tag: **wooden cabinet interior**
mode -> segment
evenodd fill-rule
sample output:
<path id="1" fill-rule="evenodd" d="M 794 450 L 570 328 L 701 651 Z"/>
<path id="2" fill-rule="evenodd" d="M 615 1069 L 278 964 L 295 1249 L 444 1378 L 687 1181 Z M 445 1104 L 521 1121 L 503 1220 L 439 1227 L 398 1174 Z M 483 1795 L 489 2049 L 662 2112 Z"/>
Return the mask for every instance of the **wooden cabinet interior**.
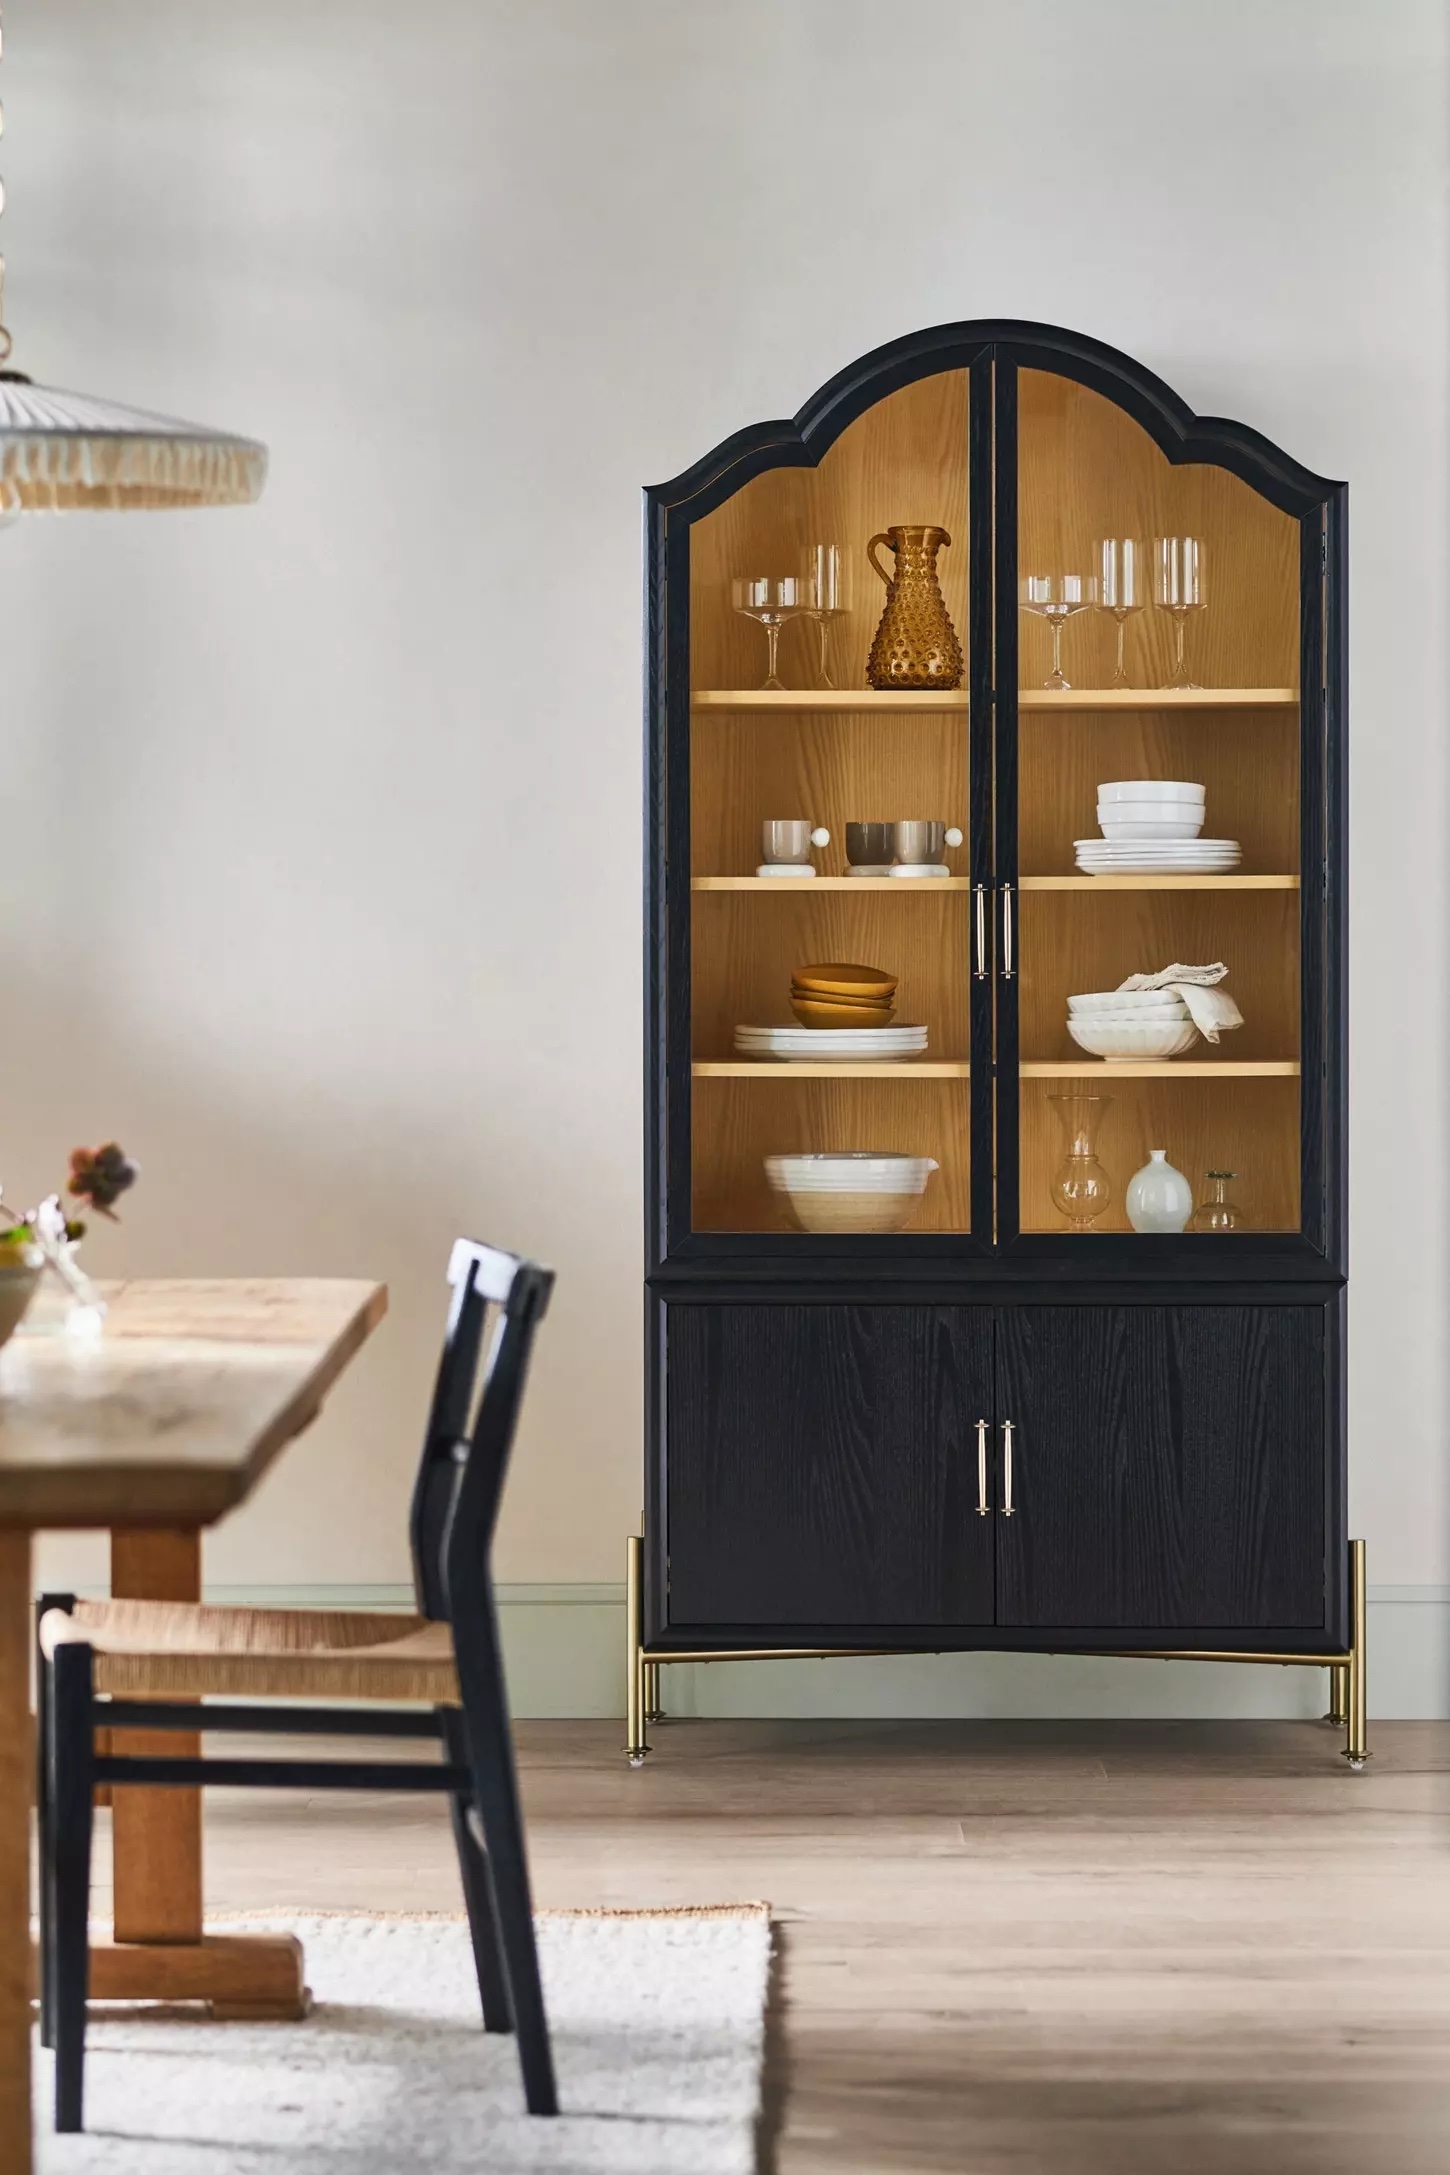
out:
<path id="1" fill-rule="evenodd" d="M 815 851 L 814 862 L 823 875 L 845 875 L 846 822 L 922 815 L 968 828 L 968 740 L 962 712 L 893 712 L 866 720 L 841 712 L 696 712 L 691 735 L 692 869 L 698 874 L 752 873 L 761 860 L 761 823 L 765 818 L 807 816 L 832 830 L 830 846 Z M 966 873 L 966 847 L 946 850 L 947 866 Z"/>
<path id="2" fill-rule="evenodd" d="M 1244 872 L 1298 874 L 1300 852 L 1298 705 L 1292 708 L 1173 711 L 1169 710 L 1018 712 L 1018 860 L 1022 877 L 1073 872 L 1075 840 L 1098 836 L 1097 787 L 1106 780 L 1179 779 L 1206 786 L 1206 835 L 1236 839 L 1242 847 Z M 1065 642 L 1077 621 L 1069 621 Z"/>
<path id="3" fill-rule="evenodd" d="M 831 637 L 839 667 L 832 676 L 842 688 L 864 685 L 866 655 L 883 608 L 885 592 L 864 558 L 867 540 L 895 524 L 926 521 L 946 527 L 953 541 L 939 556 L 938 572 L 946 605 L 965 652 L 968 644 L 968 375 L 953 369 L 921 379 L 881 399 L 845 430 L 815 468 L 774 467 L 744 483 L 725 503 L 693 524 L 691 540 L 690 685 L 698 689 L 751 689 L 764 679 L 765 642 L 760 628 L 732 611 L 729 582 L 739 575 L 787 575 L 797 572 L 807 547 L 823 541 L 850 547 L 851 609 Z M 781 678 L 807 688 L 814 678 L 814 628 L 798 623 L 782 632 Z M 761 815 L 790 815 L 800 809 L 762 808 Z"/>
<path id="4" fill-rule="evenodd" d="M 1227 469 L 1201 464 L 1173 465 L 1134 418 L 1098 392 L 1054 372 L 1025 368 L 1018 372 L 1018 555 L 1020 572 L 1095 572 L 1097 542 L 1104 537 L 1152 538 L 1185 535 L 1201 540 L 1207 605 L 1189 623 L 1186 649 L 1193 676 L 1205 689 L 1295 687 L 1299 677 L 1299 523 Z M 1087 610 L 1069 621 L 1063 637 L 1064 672 L 1075 690 L 1108 687 L 1114 673 L 1115 627 L 1108 615 Z M 1128 622 L 1126 652 L 1129 676 L 1142 688 L 1162 687 L 1174 677 L 1171 615 L 1154 607 L 1150 604 Z M 1024 613 L 1019 631 L 1019 682 L 1039 687 L 1051 668 L 1051 638 L 1046 624 Z M 1199 779 L 1194 770 L 1166 773 Z M 1155 775 L 1127 770 L 1103 775 Z"/>
<path id="5" fill-rule="evenodd" d="M 693 1222 L 700 1231 L 783 1232 L 792 1229 L 766 1182 L 765 1159 L 769 1155 L 859 1149 L 932 1156 L 939 1164 L 911 1226 L 917 1232 L 967 1232 L 971 1225 L 969 1088 L 967 1080 L 923 1077 L 902 1066 L 890 1078 L 790 1077 L 798 1068 L 760 1066 L 754 1078 L 697 1079 L 694 1083 L 695 1168 Z"/>

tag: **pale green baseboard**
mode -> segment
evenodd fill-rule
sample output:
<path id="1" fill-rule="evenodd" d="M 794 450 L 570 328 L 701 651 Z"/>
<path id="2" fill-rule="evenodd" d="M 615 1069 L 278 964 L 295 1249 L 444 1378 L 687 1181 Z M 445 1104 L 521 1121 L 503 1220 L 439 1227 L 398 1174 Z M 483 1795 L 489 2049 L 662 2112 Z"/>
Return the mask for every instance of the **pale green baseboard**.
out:
<path id="1" fill-rule="evenodd" d="M 1022 1717 L 1264 1718 L 1314 1716 L 1325 1706 L 1325 1678 L 1316 1670 L 1070 1656 L 976 1654 L 676 1666 L 660 1671 L 666 1711 L 682 1717 Z M 623 1585 L 603 1584 L 511 1584 L 497 1590 L 512 1702 L 519 1717 L 615 1717 L 623 1714 Z M 1450 1587 L 1371 1587 L 1369 1597 L 1369 1709 L 1381 1719 L 1450 1719 Z M 210 1588 L 210 1601 L 271 1606 L 412 1607 L 411 1591 L 402 1585 Z"/>

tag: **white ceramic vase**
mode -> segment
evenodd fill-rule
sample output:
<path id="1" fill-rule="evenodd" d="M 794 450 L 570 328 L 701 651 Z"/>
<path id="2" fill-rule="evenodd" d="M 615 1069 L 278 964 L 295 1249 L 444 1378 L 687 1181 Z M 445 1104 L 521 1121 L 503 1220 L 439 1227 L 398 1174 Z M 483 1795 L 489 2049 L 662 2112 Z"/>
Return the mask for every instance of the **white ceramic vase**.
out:
<path id="1" fill-rule="evenodd" d="M 1166 1149 L 1152 1148 L 1149 1161 L 1128 1183 L 1125 1205 L 1129 1221 L 1137 1232 L 1182 1232 L 1193 1209 L 1192 1189 L 1186 1177 L 1166 1160 Z"/>

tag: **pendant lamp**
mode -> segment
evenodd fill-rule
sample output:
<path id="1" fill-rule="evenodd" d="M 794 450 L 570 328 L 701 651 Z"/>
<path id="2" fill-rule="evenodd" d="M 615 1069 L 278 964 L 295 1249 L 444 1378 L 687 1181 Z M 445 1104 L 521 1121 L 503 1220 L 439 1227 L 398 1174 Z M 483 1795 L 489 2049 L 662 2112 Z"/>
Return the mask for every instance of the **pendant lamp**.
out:
<path id="1" fill-rule="evenodd" d="M 267 470 L 267 449 L 259 443 L 228 433 L 157 416 L 97 398 L 42 387 L 8 366 L 12 343 L 3 321 L 4 259 L 0 256 L 0 520 L 33 510 L 141 510 L 249 503 L 260 496 Z"/>

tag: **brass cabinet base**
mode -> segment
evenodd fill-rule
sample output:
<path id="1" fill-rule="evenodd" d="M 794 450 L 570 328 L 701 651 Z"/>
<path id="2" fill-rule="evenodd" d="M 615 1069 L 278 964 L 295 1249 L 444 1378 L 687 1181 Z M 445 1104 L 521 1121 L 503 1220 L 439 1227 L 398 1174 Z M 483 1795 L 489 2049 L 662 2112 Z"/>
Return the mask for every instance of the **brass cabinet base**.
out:
<path id="1" fill-rule="evenodd" d="M 1330 1680 L 1329 1709 L 1324 1719 L 1346 1730 L 1343 1754 L 1353 1772 L 1361 1771 L 1368 1759 L 1366 1676 L 1367 1622 L 1364 1541 L 1349 1542 L 1351 1644 L 1347 1653 L 1331 1656 L 1292 1651 L 1268 1653 L 1187 1648 L 1092 1650 L 1112 1653 L 1112 1658 L 1145 1658 L 1327 1668 Z M 662 1718 L 659 1671 L 663 1665 L 751 1660 L 848 1658 L 918 1651 L 914 1649 L 858 1647 L 669 1650 L 647 1650 L 642 1642 L 643 1538 L 632 1535 L 628 1541 L 626 1594 L 627 1754 L 631 1765 L 640 1766 L 650 1750 L 646 1725 Z"/>

